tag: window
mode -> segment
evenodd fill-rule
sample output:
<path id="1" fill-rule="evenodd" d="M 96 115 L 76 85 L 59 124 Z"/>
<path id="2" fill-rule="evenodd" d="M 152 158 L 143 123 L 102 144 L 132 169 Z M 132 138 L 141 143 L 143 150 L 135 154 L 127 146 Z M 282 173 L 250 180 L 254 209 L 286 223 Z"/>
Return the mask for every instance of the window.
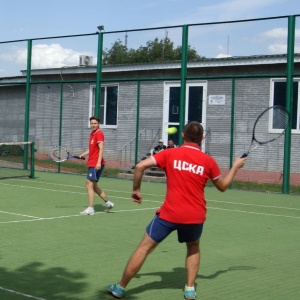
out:
<path id="1" fill-rule="evenodd" d="M 299 92 L 300 85 L 299 83 L 300 79 L 294 79 L 293 85 L 292 110 L 291 114 L 292 120 L 292 129 L 293 133 L 300 133 L 300 94 L 300 90 Z M 272 81 L 272 90 L 271 105 L 280 105 L 285 107 L 286 105 L 286 80 L 284 79 L 275 79 L 273 80 Z"/>
<path id="2" fill-rule="evenodd" d="M 101 87 L 101 95 L 99 111 L 100 111 L 100 123 L 102 127 L 111 128 L 116 128 L 117 124 L 118 102 L 118 89 L 119 91 L 118 85 L 106 85 Z M 90 110 L 89 117 L 93 116 L 95 111 L 95 99 L 96 87 L 91 85 L 90 98 Z"/>
<path id="3" fill-rule="evenodd" d="M 189 90 L 189 96 L 188 101 L 189 99 L 188 117 L 188 121 L 198 121 L 196 122 L 202 123 L 203 112 L 203 85 L 201 86 L 196 86 L 190 85 L 187 87 Z"/>

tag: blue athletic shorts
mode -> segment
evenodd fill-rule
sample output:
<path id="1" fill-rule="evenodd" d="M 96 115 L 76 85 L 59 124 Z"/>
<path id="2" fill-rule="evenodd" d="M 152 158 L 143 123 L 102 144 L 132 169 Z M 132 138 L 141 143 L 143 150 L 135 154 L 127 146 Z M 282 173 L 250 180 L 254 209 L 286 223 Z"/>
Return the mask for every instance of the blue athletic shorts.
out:
<path id="1" fill-rule="evenodd" d="M 89 179 L 89 180 L 98 182 L 102 173 L 103 170 L 105 166 L 103 164 L 100 169 L 96 170 L 94 167 L 90 167 L 88 168 L 87 179 Z"/>
<path id="2" fill-rule="evenodd" d="M 146 229 L 147 234 L 155 241 L 159 243 L 165 239 L 169 234 L 175 230 L 177 231 L 178 241 L 181 243 L 193 242 L 200 239 L 202 232 L 203 228 L 203 224 L 181 224 L 173 223 L 163 220 L 159 218 L 159 214 L 157 213 Z"/>

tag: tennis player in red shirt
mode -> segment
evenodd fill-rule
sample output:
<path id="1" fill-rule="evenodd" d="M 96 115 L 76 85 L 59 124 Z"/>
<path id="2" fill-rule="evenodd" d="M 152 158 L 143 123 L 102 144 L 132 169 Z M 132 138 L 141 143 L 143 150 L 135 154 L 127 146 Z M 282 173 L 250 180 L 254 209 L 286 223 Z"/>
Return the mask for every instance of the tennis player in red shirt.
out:
<path id="1" fill-rule="evenodd" d="M 117 298 L 121 298 L 125 297 L 125 289 L 131 280 L 140 269 L 147 257 L 156 247 L 161 242 L 173 231 L 177 231 L 178 239 L 179 243 L 186 243 L 187 249 L 187 253 L 185 262 L 186 270 L 186 283 L 184 291 L 184 299 L 195 299 L 196 295 L 194 286 L 200 263 L 200 254 L 199 241 L 202 233 L 203 225 L 206 219 L 206 203 L 204 195 L 204 190 L 207 180 L 211 180 L 219 191 L 224 192 L 233 180 L 236 173 L 244 165 L 246 158 L 237 158 L 228 174 L 221 178 L 220 170 L 215 160 L 208 155 L 202 152 L 199 146 L 203 138 L 203 129 L 200 123 L 194 121 L 187 124 L 184 128 L 182 135 L 184 142 L 181 147 L 168 149 L 160 152 L 142 161 L 136 165 L 133 184 L 132 200 L 140 204 L 142 201 L 142 195 L 140 191 L 142 177 L 146 169 L 155 166 L 161 167 L 165 171 L 167 180 L 167 189 L 165 199 L 162 205 L 156 212 L 155 216 L 148 226 L 141 242 L 130 258 L 124 271 L 121 281 L 107 287 L 108 292 Z"/>
<path id="2" fill-rule="evenodd" d="M 90 126 L 92 131 L 90 135 L 89 142 L 89 149 L 80 155 L 80 157 L 89 156 L 87 161 L 88 171 L 86 182 L 86 187 L 88 195 L 88 207 L 79 214 L 84 215 L 95 215 L 94 204 L 94 199 L 95 193 L 104 200 L 106 207 L 106 213 L 114 207 L 113 203 L 109 201 L 105 193 L 97 184 L 99 180 L 105 166 L 105 162 L 103 157 L 104 149 L 104 135 L 100 128 L 100 119 L 94 116 L 90 118 Z"/>

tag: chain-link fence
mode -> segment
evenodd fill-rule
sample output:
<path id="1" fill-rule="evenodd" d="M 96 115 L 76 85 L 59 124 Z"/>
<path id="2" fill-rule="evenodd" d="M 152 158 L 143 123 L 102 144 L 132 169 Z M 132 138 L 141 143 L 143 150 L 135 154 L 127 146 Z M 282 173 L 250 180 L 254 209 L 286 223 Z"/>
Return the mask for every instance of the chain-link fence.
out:
<path id="1" fill-rule="evenodd" d="M 262 19 L 200 24 L 110 32 L 101 31 L 91 34 L 44 38 L 0 43 L 0 57 L 9 51 L 27 59 L 21 69 L 21 76 L 14 75 L 0 78 L 0 142 L 34 141 L 37 150 L 36 157 L 39 161 L 47 158 L 48 149 L 54 145 L 61 145 L 78 155 L 88 148 L 89 116 L 98 115 L 101 120 L 101 128 L 105 135 L 105 159 L 107 168 L 117 169 L 119 173 L 129 173 L 138 161 L 149 155 L 161 138 L 166 145 L 171 138 L 178 145 L 182 144 L 180 132 L 188 121 L 195 120 L 203 124 L 206 134 L 201 148 L 217 160 L 224 173 L 229 169 L 235 157 L 241 155 L 250 143 L 253 124 L 259 113 L 268 106 L 277 104 L 285 106 L 292 112 L 292 124 L 285 136 L 278 141 L 255 150 L 238 176 L 237 181 L 264 184 L 264 189 L 268 189 L 267 183 L 282 186 L 283 193 L 300 192 L 300 167 L 299 46 L 299 16 L 290 16 Z M 178 127 L 178 133 L 171 136 L 166 133 L 166 129 L 172 126 Z M 269 130 L 271 136 L 274 129 L 270 122 Z"/>

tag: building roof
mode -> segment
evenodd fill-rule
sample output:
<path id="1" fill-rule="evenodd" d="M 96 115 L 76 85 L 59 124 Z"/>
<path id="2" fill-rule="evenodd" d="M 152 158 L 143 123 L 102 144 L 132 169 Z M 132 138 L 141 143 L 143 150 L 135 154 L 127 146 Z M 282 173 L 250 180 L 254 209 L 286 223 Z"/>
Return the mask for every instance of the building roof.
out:
<path id="1" fill-rule="evenodd" d="M 218 67 L 231 66 L 254 65 L 281 64 L 285 64 L 287 61 L 287 54 L 279 54 L 277 55 L 264 55 L 242 56 L 235 56 L 219 58 L 204 58 L 200 60 L 194 61 L 189 61 L 187 65 L 188 68 Z M 118 72 L 141 71 L 164 69 L 181 69 L 181 61 L 174 61 L 172 62 L 156 62 L 129 64 L 107 65 L 102 65 L 102 72 Z M 90 65 L 88 66 L 75 66 L 67 67 L 63 68 L 63 73 L 96 73 L 96 65 Z M 53 69 L 36 69 L 31 71 L 32 75 L 49 74 L 56 74 L 62 70 L 62 68 L 57 68 Z M 294 62 L 300 62 L 300 54 L 294 54 Z M 22 71 L 22 74 L 26 74 L 26 71 Z"/>
<path id="2" fill-rule="evenodd" d="M 264 55 L 242 56 L 234 56 L 218 58 L 202 58 L 201 60 L 189 61 L 187 65 L 188 68 L 198 68 L 221 67 L 236 67 L 238 66 L 253 65 L 287 64 L 287 54 L 277 54 L 275 55 Z M 139 71 L 162 70 L 167 69 L 181 69 L 181 61 L 173 61 L 171 62 L 156 62 L 129 64 L 107 65 L 102 65 L 102 72 L 105 73 L 124 72 Z M 42 75 L 67 74 L 89 74 L 97 72 L 97 65 L 88 65 L 84 66 L 71 66 L 59 68 L 37 69 L 32 69 L 30 74 L 35 76 Z M 15 80 L 24 81 L 27 71 L 28 70 L 21 70 L 22 76 L 18 76 L 4 77 L 0 78 L 0 81 Z M 294 62 L 296 63 L 300 62 L 300 53 L 296 53 L 294 56 Z"/>

